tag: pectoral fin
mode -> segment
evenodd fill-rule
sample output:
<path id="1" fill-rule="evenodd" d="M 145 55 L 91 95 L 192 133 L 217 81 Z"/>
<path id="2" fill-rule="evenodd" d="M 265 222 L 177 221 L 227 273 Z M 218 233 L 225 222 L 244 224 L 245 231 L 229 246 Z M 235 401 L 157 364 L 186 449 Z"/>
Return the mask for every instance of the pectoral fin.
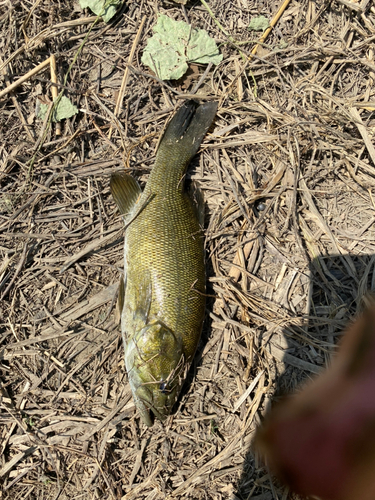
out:
<path id="1" fill-rule="evenodd" d="M 121 317 L 121 315 L 123 310 L 125 297 L 125 286 L 124 279 L 122 276 L 120 279 L 118 297 L 118 309 Z"/>
<path id="2" fill-rule="evenodd" d="M 135 179 L 124 172 L 114 172 L 111 177 L 110 186 L 111 193 L 119 210 L 122 215 L 127 216 L 133 209 L 142 191 L 139 185 Z"/>
<path id="3" fill-rule="evenodd" d="M 139 276 L 139 281 L 138 283 L 136 307 L 134 311 L 134 319 L 140 319 L 144 324 L 148 324 L 148 318 L 152 300 L 152 285 L 150 277 L 147 272 L 146 276 Z"/>

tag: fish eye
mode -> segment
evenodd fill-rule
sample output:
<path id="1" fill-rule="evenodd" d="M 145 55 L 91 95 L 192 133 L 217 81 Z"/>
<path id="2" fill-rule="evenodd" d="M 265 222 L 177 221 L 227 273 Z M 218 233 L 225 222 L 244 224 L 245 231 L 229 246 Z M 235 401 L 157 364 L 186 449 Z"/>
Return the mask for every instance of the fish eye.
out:
<path id="1" fill-rule="evenodd" d="M 161 381 L 160 385 L 159 387 L 161 392 L 164 394 L 167 392 L 167 383 L 165 381 Z"/>

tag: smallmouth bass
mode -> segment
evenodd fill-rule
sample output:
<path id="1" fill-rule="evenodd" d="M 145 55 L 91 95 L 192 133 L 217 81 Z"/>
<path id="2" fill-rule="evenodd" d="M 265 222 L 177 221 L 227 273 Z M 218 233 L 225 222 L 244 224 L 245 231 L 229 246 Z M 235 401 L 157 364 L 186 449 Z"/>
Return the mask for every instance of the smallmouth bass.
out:
<path id="1" fill-rule="evenodd" d="M 203 199 L 197 189 L 195 194 L 198 201 L 194 203 L 184 187 L 184 178 L 188 165 L 198 149 L 217 112 L 217 102 L 210 102 L 197 106 L 194 101 L 187 101 L 178 110 L 167 127 L 157 152 L 155 162 L 143 192 L 134 178 L 123 172 L 117 172 L 112 175 L 110 185 L 111 193 L 125 221 L 124 278 L 120 291 L 121 329 L 125 351 L 125 364 L 135 404 L 144 423 L 149 426 L 153 424 L 152 415 L 162 421 L 166 419 L 177 399 L 195 353 L 200 338 L 205 308 L 205 272 L 203 238 L 199 218 L 203 211 Z"/>

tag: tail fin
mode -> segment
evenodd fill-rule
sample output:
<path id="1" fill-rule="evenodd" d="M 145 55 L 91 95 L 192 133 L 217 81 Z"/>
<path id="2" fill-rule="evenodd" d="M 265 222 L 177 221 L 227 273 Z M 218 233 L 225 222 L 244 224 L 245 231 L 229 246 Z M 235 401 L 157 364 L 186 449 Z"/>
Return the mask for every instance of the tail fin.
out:
<path id="1" fill-rule="evenodd" d="M 175 114 L 167 127 L 159 147 L 158 153 L 177 144 L 179 148 L 187 150 L 191 158 L 196 154 L 205 135 L 213 121 L 217 111 L 218 103 L 212 101 L 201 105 L 197 105 L 196 101 L 190 100 L 184 103 Z"/>

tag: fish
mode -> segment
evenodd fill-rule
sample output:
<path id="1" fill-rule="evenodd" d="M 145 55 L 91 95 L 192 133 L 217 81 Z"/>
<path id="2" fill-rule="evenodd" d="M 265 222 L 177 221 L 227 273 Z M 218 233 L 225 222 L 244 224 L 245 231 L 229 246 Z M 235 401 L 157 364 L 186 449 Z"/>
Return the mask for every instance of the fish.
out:
<path id="1" fill-rule="evenodd" d="M 185 177 L 188 165 L 197 152 L 205 135 L 212 124 L 217 112 L 218 102 L 211 101 L 200 105 L 191 100 L 185 102 L 177 111 L 166 128 L 156 154 L 155 162 L 143 191 L 132 176 L 122 171 L 113 173 L 110 182 L 111 194 L 124 220 L 125 226 L 124 251 L 124 276 L 119 288 L 119 306 L 121 314 L 121 330 L 125 354 L 125 365 L 135 405 L 143 422 L 151 427 L 155 418 L 163 422 L 170 415 L 179 395 L 199 343 L 205 312 L 205 269 L 203 232 L 204 200 L 198 187 L 194 186 L 188 191 L 185 187 Z"/>

